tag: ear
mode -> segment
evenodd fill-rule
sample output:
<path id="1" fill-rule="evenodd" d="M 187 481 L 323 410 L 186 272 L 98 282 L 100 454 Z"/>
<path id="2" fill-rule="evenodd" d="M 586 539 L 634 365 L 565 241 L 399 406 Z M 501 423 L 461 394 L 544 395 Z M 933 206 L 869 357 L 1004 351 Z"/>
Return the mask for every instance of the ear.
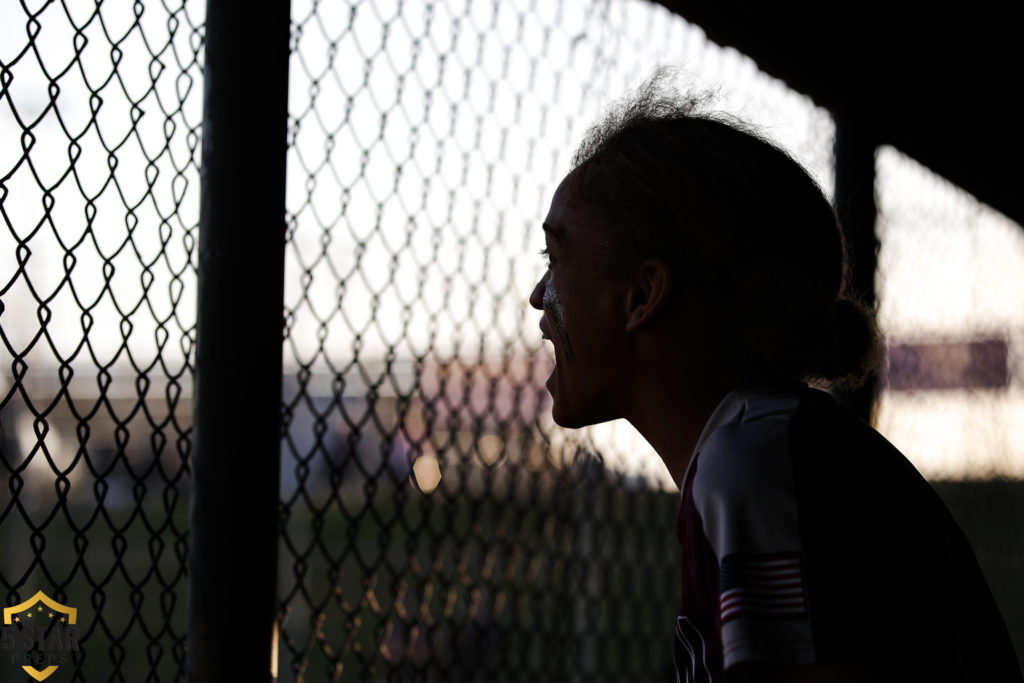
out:
<path id="1" fill-rule="evenodd" d="M 626 330 L 630 332 L 650 323 L 660 314 L 667 305 L 672 284 L 671 270 L 666 262 L 660 259 L 649 259 L 640 265 L 627 293 Z"/>

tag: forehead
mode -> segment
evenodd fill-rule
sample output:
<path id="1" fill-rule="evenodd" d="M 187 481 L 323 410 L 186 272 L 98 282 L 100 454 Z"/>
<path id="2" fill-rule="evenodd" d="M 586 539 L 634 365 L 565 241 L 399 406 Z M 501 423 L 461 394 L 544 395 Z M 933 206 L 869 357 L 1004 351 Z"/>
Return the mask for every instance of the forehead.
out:
<path id="1" fill-rule="evenodd" d="M 623 264 L 617 255 L 618 251 L 613 245 L 621 243 L 608 222 L 603 219 L 601 207 L 594 205 L 585 194 L 577 191 L 569 175 L 559 186 L 554 193 L 544 227 L 546 241 L 563 262 L 563 268 L 579 269 L 603 280 L 613 275 L 620 276 L 626 274 Z"/>
<path id="2" fill-rule="evenodd" d="M 594 217 L 594 213 L 589 205 L 579 199 L 573 189 L 570 175 L 561 182 L 553 195 L 547 216 L 544 221 L 545 233 L 560 242 L 566 242 L 578 245 L 598 240 L 604 235 L 604 231 Z"/>

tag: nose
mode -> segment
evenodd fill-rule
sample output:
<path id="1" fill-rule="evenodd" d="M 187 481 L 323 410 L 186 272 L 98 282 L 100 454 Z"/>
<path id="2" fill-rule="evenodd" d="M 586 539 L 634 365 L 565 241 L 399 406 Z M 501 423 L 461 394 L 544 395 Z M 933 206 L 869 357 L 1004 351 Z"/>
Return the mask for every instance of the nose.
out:
<path id="1" fill-rule="evenodd" d="M 543 297 L 550 271 L 545 271 L 545 273 L 535 286 L 529 298 L 529 302 L 532 307 L 538 310 L 543 310 Z"/>

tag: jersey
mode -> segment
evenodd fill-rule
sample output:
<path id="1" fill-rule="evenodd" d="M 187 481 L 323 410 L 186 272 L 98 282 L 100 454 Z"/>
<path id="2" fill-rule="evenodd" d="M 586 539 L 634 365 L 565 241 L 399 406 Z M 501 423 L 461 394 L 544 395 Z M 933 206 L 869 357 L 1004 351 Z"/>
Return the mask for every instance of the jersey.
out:
<path id="1" fill-rule="evenodd" d="M 725 668 L 750 660 L 788 665 L 810 664 L 856 666 L 876 680 L 981 681 L 1022 681 L 1021 673 L 1009 635 L 968 541 L 932 488 L 897 449 L 869 426 L 839 406 L 825 393 L 802 386 L 789 393 L 731 392 L 708 420 L 683 478 L 677 524 L 683 562 L 681 604 L 676 626 L 675 662 L 679 682 L 723 681 Z"/>

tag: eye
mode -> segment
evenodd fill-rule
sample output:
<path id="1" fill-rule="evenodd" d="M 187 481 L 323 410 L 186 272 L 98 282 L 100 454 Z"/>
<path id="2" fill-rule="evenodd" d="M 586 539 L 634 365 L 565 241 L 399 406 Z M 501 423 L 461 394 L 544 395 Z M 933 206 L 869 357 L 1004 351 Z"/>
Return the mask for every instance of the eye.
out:
<path id="1" fill-rule="evenodd" d="M 539 254 L 546 259 L 547 265 L 549 266 L 553 263 L 553 259 L 551 257 L 550 251 L 546 248 L 539 250 Z"/>

